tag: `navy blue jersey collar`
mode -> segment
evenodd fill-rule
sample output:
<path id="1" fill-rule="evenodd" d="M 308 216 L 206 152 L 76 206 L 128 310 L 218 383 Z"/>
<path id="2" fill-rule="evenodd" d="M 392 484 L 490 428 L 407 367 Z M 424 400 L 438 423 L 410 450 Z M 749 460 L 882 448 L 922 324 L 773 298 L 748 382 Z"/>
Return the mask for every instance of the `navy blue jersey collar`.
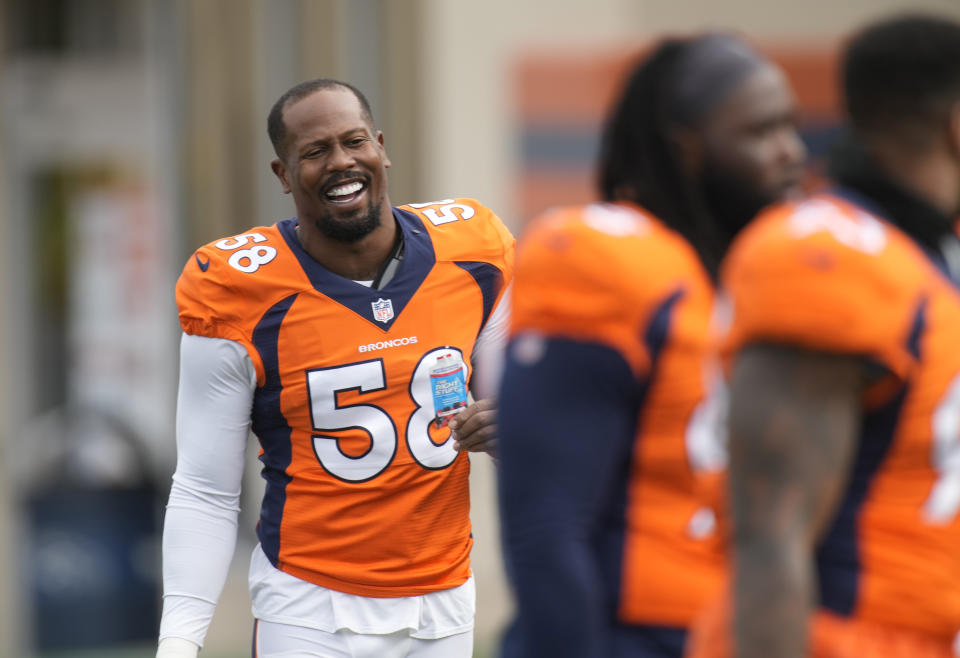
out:
<path id="1" fill-rule="evenodd" d="M 404 256 L 393 279 L 383 289 L 375 290 L 332 272 L 316 261 L 304 250 L 296 235 L 297 218 L 291 218 L 278 222 L 277 226 L 314 288 L 319 292 L 348 308 L 385 332 L 389 330 L 433 268 L 436 258 L 431 238 L 418 217 L 412 213 L 393 207 L 393 214 L 404 240 Z M 376 320 L 375 304 L 381 309 L 379 315 L 383 320 Z"/>

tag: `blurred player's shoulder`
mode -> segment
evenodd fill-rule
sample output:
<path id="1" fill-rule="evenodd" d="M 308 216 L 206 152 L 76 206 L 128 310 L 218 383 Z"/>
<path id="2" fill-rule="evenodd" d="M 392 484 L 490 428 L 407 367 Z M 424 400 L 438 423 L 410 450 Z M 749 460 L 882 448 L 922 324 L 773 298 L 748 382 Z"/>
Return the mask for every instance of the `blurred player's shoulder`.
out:
<path id="1" fill-rule="evenodd" d="M 734 321 L 725 341 L 730 352 L 753 340 L 784 341 L 818 351 L 866 354 L 893 372 L 904 373 L 913 361 L 904 341 L 915 321 L 918 301 L 927 294 L 933 266 L 920 248 L 898 228 L 845 198 L 832 195 L 818 195 L 802 201 L 771 206 L 737 237 L 723 266 L 721 283 L 727 297 L 731 300 Z"/>
<path id="2" fill-rule="evenodd" d="M 724 265 L 723 276 L 725 283 L 736 286 L 772 285 L 778 280 L 807 280 L 812 287 L 851 285 L 871 289 L 881 298 L 915 287 L 929 274 L 930 263 L 919 246 L 898 228 L 877 215 L 841 196 L 821 194 L 802 201 L 774 205 L 758 216 L 734 241 Z"/>
<path id="3" fill-rule="evenodd" d="M 555 208 L 534 219 L 520 238 L 513 298 L 513 326 L 515 331 L 528 329 L 547 334 L 609 345 L 621 352 L 634 369 L 641 370 L 649 365 L 649 356 L 638 339 L 665 307 L 682 297 L 690 307 L 702 306 L 704 315 L 708 315 L 711 284 L 694 250 L 682 237 L 639 208 L 631 205 L 603 203 Z"/>
<path id="4" fill-rule="evenodd" d="M 638 206 L 624 203 L 596 203 L 587 205 L 554 208 L 534 219 L 521 237 L 518 249 L 518 270 L 541 270 L 562 278 L 564 272 L 597 285 L 611 286 L 616 293 L 642 297 L 649 292 L 657 297 L 663 285 L 669 286 L 680 275 L 705 276 L 695 251 L 685 239 Z"/>
<path id="5" fill-rule="evenodd" d="M 891 253 L 890 246 L 902 239 L 891 225 L 848 200 L 828 194 L 822 194 L 804 200 L 773 205 L 760 214 L 736 239 L 729 252 L 727 262 L 735 265 L 741 262 L 777 261 L 785 254 L 814 248 L 833 253 L 838 257 L 860 258 L 864 259 L 888 257 Z"/>

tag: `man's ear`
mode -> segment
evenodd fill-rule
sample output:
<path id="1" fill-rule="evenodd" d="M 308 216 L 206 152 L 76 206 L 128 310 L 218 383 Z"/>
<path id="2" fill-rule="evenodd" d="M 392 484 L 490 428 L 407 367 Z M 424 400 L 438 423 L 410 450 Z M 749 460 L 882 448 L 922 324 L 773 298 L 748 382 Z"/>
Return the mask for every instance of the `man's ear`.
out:
<path id="1" fill-rule="evenodd" d="M 667 137 L 668 142 L 673 146 L 679 158 L 679 165 L 685 171 L 697 174 L 702 170 L 704 158 L 703 137 L 695 131 L 679 127 L 674 127 L 669 130 Z"/>
<path id="2" fill-rule="evenodd" d="M 274 159 L 271 163 L 271 168 L 273 172 L 281 182 L 283 193 L 288 194 L 292 191 L 288 181 L 286 167 L 283 161 L 279 159 Z"/>
<path id="3" fill-rule="evenodd" d="M 384 166 L 385 168 L 389 168 L 391 165 L 389 158 L 386 153 L 384 145 L 385 143 L 384 136 L 382 131 L 377 131 L 377 141 L 380 148 L 383 154 Z"/>

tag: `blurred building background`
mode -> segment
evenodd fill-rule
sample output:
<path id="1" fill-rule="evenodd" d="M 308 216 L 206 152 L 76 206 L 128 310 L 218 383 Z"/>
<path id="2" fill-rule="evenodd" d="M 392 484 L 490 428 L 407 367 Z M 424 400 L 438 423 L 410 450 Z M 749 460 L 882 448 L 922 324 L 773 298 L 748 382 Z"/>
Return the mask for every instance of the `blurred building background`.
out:
<path id="1" fill-rule="evenodd" d="M 496 210 L 515 231 L 547 204 L 588 200 L 600 119 L 627 64 L 660 35 L 710 28 L 737 29 L 783 63 L 799 89 L 806 135 L 815 152 L 826 147 L 837 122 L 834 55 L 840 37 L 866 20 L 901 9 L 928 9 L 960 17 L 960 0 L 809 0 L 799 3 L 753 0 L 485 0 L 0 0 L 0 510 L 0 658 L 43 656 L 150 656 L 150 643 L 136 639 L 154 632 L 158 607 L 159 524 L 174 462 L 173 426 L 179 333 L 173 296 L 175 279 L 190 252 L 203 242 L 294 214 L 268 167 L 272 154 L 265 130 L 266 114 L 278 95 L 300 80 L 323 75 L 348 80 L 367 92 L 394 166 L 390 171 L 392 201 L 399 204 L 455 196 L 474 196 Z M 474 458 L 475 571 L 478 585 L 477 655 L 489 655 L 511 608 L 500 562 L 491 465 Z M 251 455 L 238 553 L 203 655 L 224 658 L 249 655 L 250 617 L 245 575 L 261 482 Z"/>

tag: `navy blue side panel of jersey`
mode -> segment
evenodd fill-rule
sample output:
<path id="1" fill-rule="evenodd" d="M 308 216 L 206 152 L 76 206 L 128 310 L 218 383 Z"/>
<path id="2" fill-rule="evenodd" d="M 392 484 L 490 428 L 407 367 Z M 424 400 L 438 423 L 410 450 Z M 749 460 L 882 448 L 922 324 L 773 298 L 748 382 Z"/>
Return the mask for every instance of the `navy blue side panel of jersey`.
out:
<path id="1" fill-rule="evenodd" d="M 643 339 L 652 363 L 651 372 L 655 369 L 657 361 L 669 334 L 672 313 L 675 305 L 685 294 L 684 289 L 677 289 L 666 298 L 660 305 L 652 316 L 644 333 Z"/>
<path id="2" fill-rule="evenodd" d="M 626 522 L 626 496 L 638 414 L 647 385 L 638 383 L 622 355 L 608 346 L 553 337 L 545 339 L 545 355 L 532 365 L 517 361 L 513 348 L 527 337 L 515 338 L 508 350 L 499 399 L 500 466 L 499 471 L 499 500 L 506 567 L 517 596 L 518 618 L 514 629 L 504 637 L 504 656 L 609 656 L 620 587 Z M 656 358 L 669 330 L 670 311 L 681 294 L 673 295 L 656 311 L 644 337 Z"/>
<path id="3" fill-rule="evenodd" d="M 497 267 L 489 263 L 466 261 L 457 261 L 456 265 L 469 272 L 476 282 L 480 289 L 483 297 L 483 315 L 481 325 L 481 330 L 485 326 L 497 297 L 503 285 L 503 275 Z"/>
<path id="4" fill-rule="evenodd" d="M 611 658 L 683 658 L 687 636 L 687 629 L 678 627 L 646 625 L 636 626 L 618 625 L 613 629 Z"/>
<path id="5" fill-rule="evenodd" d="M 926 328 L 926 320 L 927 298 L 922 298 L 918 304 L 914 317 L 911 329 L 907 339 L 907 349 L 918 361 L 921 357 L 920 343 L 923 333 Z"/>
<path id="6" fill-rule="evenodd" d="M 518 613 L 517 629 L 504 640 L 520 643 L 519 651 L 505 646 L 505 653 L 521 656 L 606 656 L 609 619 L 606 590 L 610 586 L 601 576 L 601 559 L 594 548 L 605 507 L 620 488 L 624 463 L 629 461 L 636 419 L 636 381 L 628 365 L 617 351 L 607 346 L 545 337 L 545 355 L 534 364 L 519 363 L 513 354 L 517 339 L 509 347 L 499 398 L 499 499 L 506 568 L 516 593 Z"/>
<path id="7" fill-rule="evenodd" d="M 821 606 L 841 615 L 850 616 L 854 611 L 858 598 L 861 570 L 861 558 L 857 530 L 859 515 L 873 479 L 885 458 L 893 441 L 893 436 L 907 391 L 905 385 L 897 396 L 884 406 L 865 415 L 850 481 L 843 499 L 840 504 L 832 525 L 817 549 L 816 556 Z"/>
<path id="8" fill-rule="evenodd" d="M 620 607 L 623 559 L 626 537 L 627 502 L 631 464 L 628 457 L 620 465 L 621 469 L 615 480 L 616 487 L 608 505 L 603 523 L 605 531 L 597 537 L 597 550 L 601 558 L 601 572 L 607 585 L 608 599 L 605 603 L 613 616 Z M 634 436 L 642 436 L 643 409 L 651 382 L 655 381 L 660 356 L 669 335 L 672 316 L 675 305 L 685 294 L 683 289 L 677 289 L 662 301 L 650 318 L 642 336 L 650 361 L 650 367 L 646 377 L 639 382 L 637 402 L 633 414 L 640 410 L 639 428 L 635 428 Z"/>
<path id="9" fill-rule="evenodd" d="M 602 658 L 683 658 L 688 632 L 685 628 L 663 626 L 627 625 L 620 624 L 612 629 L 608 652 Z M 521 640 L 519 625 L 515 618 L 507 627 L 501 641 L 501 649 L 498 658 L 533 658 L 536 654 L 526 652 Z"/>
<path id="10" fill-rule="evenodd" d="M 252 341 L 262 361 L 265 373 L 265 384 L 256 390 L 253 401 L 252 420 L 252 429 L 261 443 L 263 454 L 260 458 L 264 465 L 262 473 L 266 484 L 257 531 L 258 538 L 266 555 L 275 567 L 279 558 L 281 521 L 286 497 L 285 489 L 291 478 L 285 471 L 292 461 L 291 428 L 282 412 L 281 401 L 282 386 L 279 371 L 278 338 L 284 318 L 298 296 L 292 294 L 269 309 L 254 329 Z"/>
<path id="11" fill-rule="evenodd" d="M 817 560 L 821 605 L 841 615 L 850 616 L 854 611 L 858 597 L 861 565 L 857 528 L 859 515 L 873 479 L 888 454 L 909 387 L 905 383 L 896 396 L 882 407 L 865 414 L 851 477 L 833 524 L 817 550 Z M 925 326 L 926 300 L 920 300 L 907 340 L 907 348 L 918 360 L 921 356 L 920 342 Z"/>
<path id="12" fill-rule="evenodd" d="M 294 218 L 279 221 L 277 225 L 287 244 L 300 263 L 302 268 L 315 289 L 368 321 L 386 333 L 415 294 L 433 267 L 436 259 L 432 241 L 420 219 L 414 214 L 394 208 L 393 213 L 404 239 L 404 256 L 393 279 L 383 289 L 375 290 L 333 273 L 312 258 L 301 246 L 295 230 L 298 221 Z M 393 308 L 393 317 L 385 321 L 375 321 L 372 304 L 380 299 L 389 300 Z"/>

